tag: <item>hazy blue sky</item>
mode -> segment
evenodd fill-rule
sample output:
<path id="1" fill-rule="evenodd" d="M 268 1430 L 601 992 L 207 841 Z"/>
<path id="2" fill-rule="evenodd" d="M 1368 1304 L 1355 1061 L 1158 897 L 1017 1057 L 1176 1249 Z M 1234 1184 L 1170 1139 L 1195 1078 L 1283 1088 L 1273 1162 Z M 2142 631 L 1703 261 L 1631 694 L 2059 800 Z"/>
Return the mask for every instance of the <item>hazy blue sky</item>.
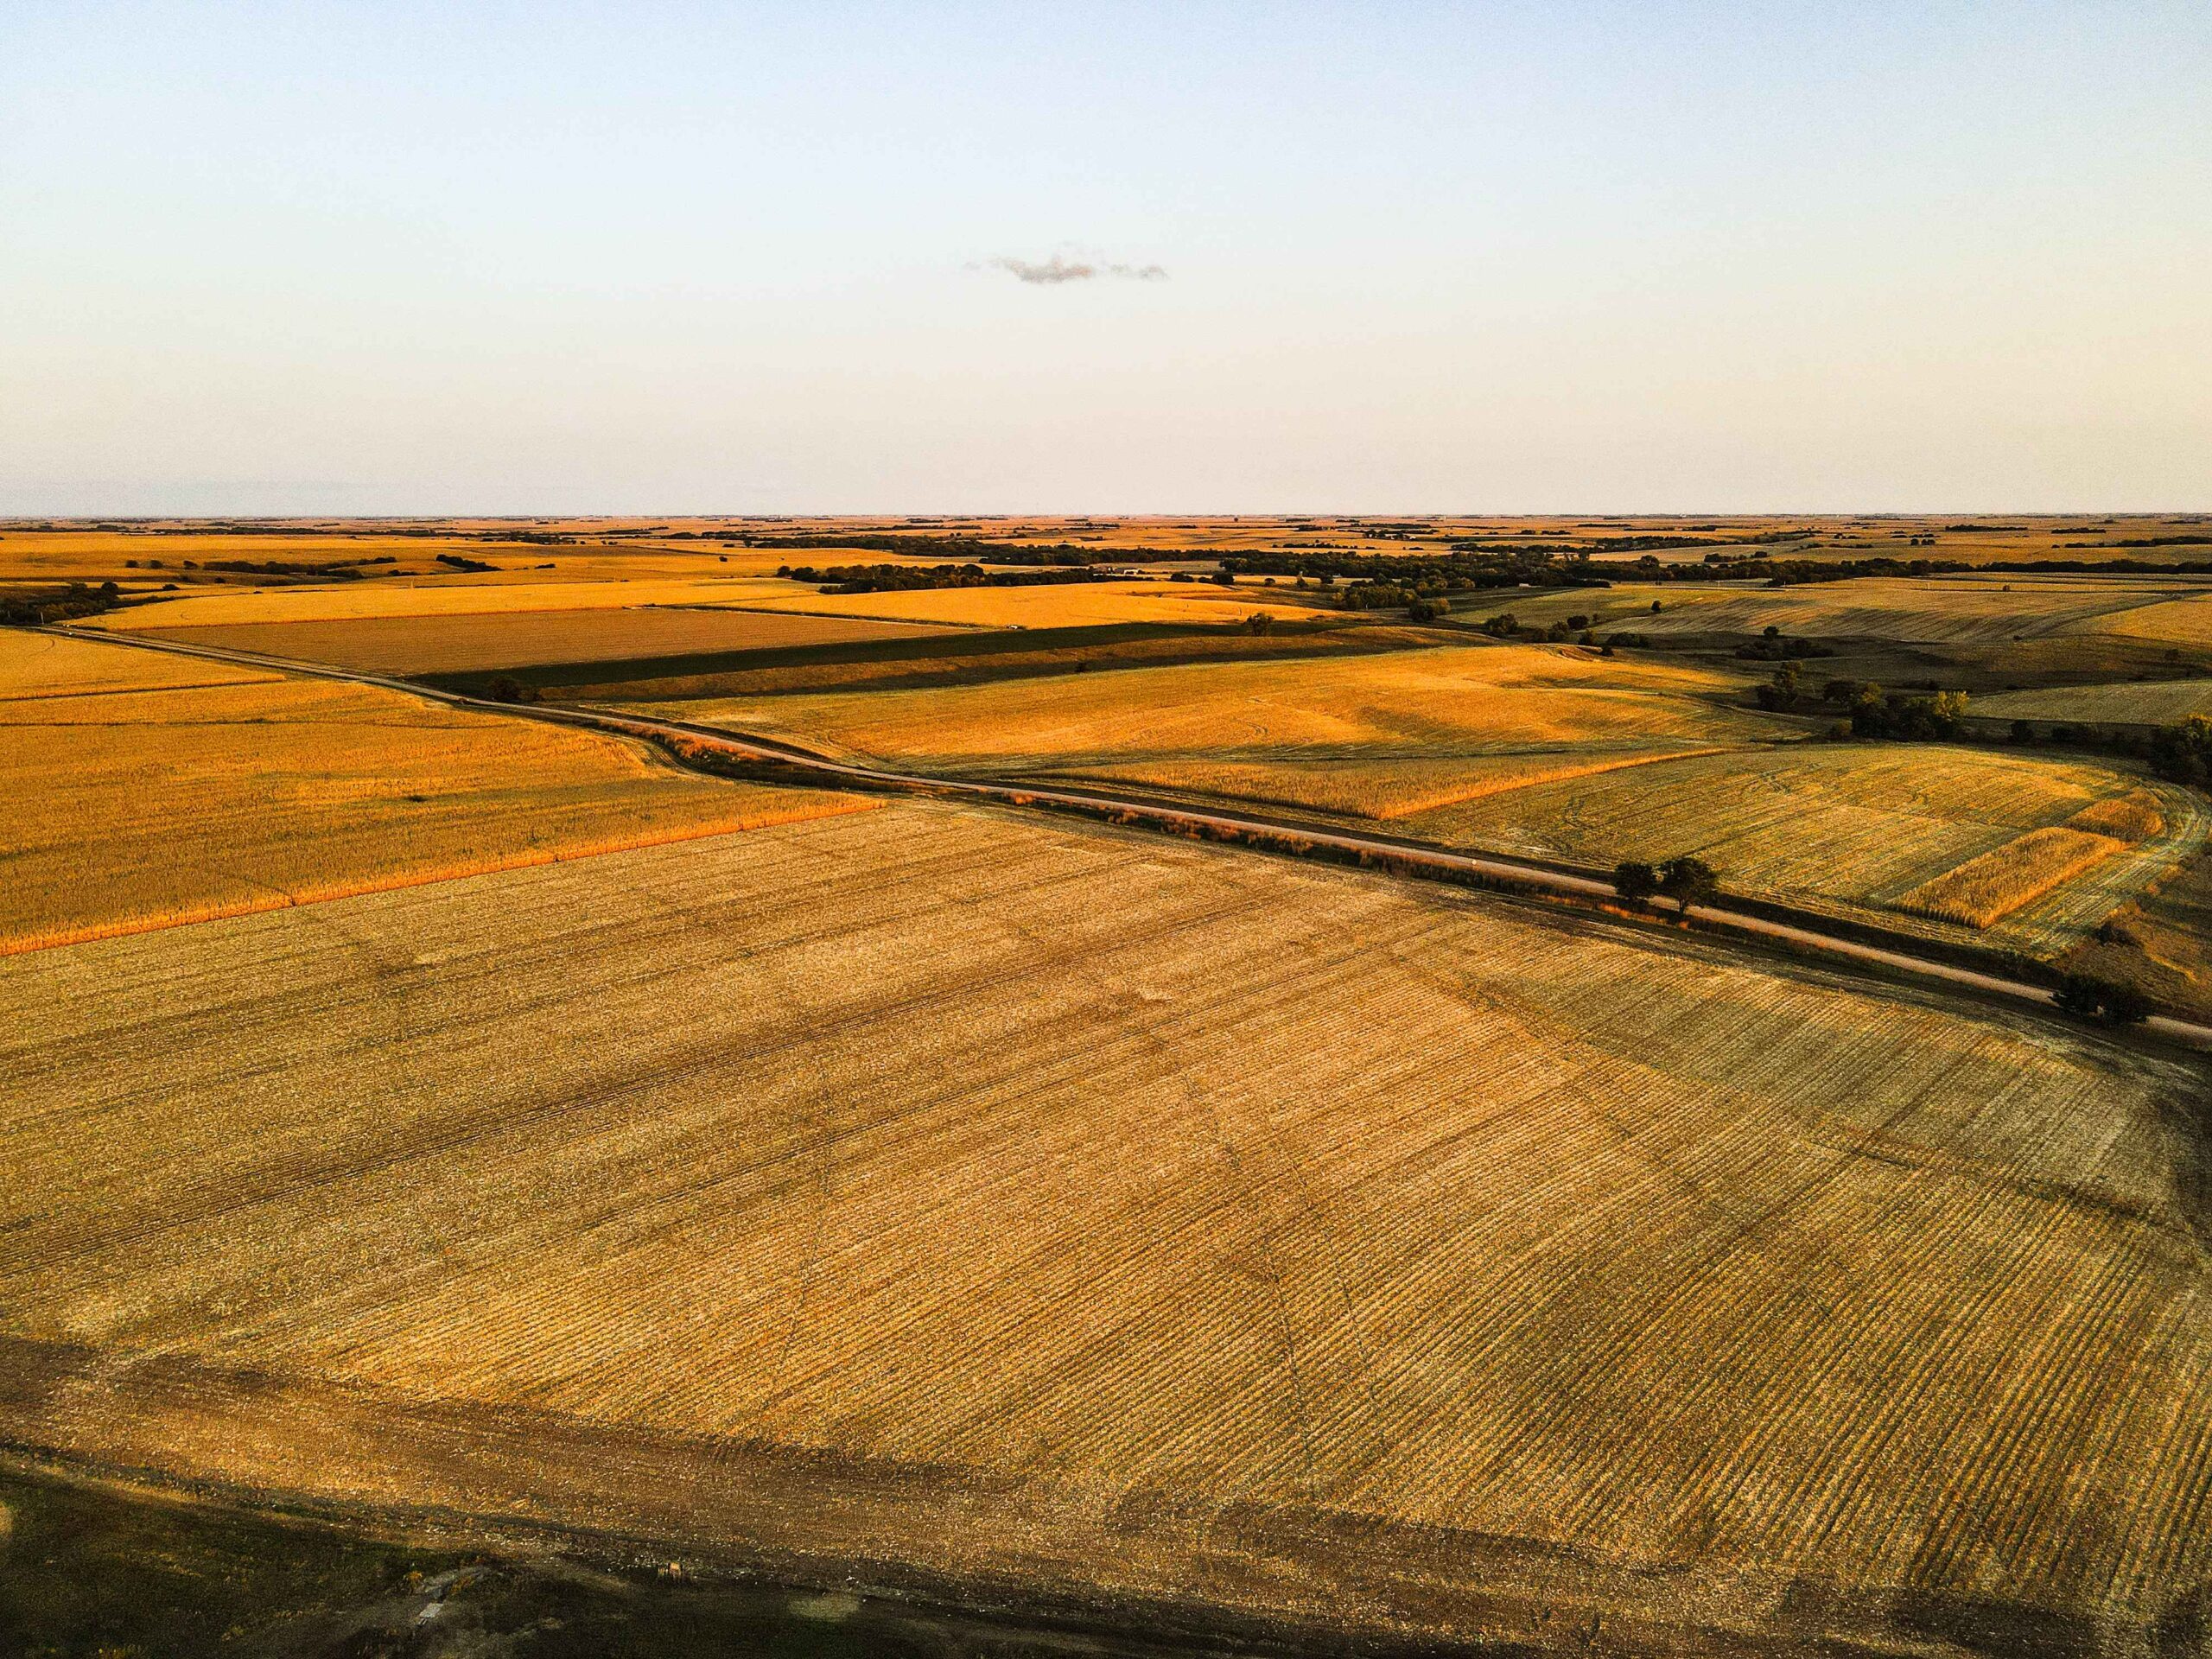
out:
<path id="1" fill-rule="evenodd" d="M 2212 4 L 70 4 L 0 3 L 0 512 L 1627 510 L 2212 507 Z"/>

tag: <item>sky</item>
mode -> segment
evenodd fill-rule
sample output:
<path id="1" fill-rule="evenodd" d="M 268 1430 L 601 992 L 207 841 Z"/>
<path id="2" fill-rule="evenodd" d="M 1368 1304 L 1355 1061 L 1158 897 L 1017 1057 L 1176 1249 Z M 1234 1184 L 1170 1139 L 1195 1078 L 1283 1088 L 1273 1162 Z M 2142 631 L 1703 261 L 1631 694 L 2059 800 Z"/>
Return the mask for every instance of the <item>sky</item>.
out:
<path id="1" fill-rule="evenodd" d="M 2212 6 L 2177 3 L 567 3 L 83 4 L 0 3 L 0 514 L 2074 511 L 2212 509 Z"/>

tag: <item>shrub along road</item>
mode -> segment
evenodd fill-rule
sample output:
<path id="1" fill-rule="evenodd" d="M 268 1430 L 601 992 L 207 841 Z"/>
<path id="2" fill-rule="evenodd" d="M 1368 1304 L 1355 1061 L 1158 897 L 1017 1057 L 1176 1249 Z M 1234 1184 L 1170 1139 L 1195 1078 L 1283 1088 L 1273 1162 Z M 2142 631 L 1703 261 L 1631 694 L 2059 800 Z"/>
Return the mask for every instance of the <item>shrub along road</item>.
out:
<path id="1" fill-rule="evenodd" d="M 1594 906 L 1624 919 L 1662 926 L 1693 925 L 1700 933 L 1758 948 L 1817 957 L 1873 975 L 1903 974 L 1988 997 L 2057 1013 L 2052 990 L 2026 981 L 1946 962 L 1913 950 L 1904 940 L 1881 945 L 1714 904 L 1646 911 L 1622 906 L 1611 882 L 1498 855 L 1470 855 L 1254 815 L 1162 803 L 1137 797 L 1006 781 L 985 783 L 896 772 L 836 760 L 782 741 L 683 721 L 480 699 L 401 679 L 240 651 L 56 626 L 43 631 L 71 637 L 387 689 L 448 705 L 600 730 L 652 741 L 708 771 L 770 767 L 786 783 L 813 777 L 827 785 L 923 793 L 1105 818 L 1113 822 L 1369 865 L 1403 874 Z M 2155 1014 L 2133 1030 L 2190 1048 L 2212 1052 L 2212 1026 Z"/>

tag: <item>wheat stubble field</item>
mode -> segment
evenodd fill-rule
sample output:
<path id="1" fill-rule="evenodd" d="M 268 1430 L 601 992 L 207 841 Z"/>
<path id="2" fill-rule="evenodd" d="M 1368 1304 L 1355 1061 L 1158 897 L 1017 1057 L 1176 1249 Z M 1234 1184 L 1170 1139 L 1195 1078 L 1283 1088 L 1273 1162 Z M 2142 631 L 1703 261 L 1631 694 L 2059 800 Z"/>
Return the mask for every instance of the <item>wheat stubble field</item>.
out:
<path id="1" fill-rule="evenodd" d="M 95 641 L 0 631 L 0 791 L 11 804 L 0 830 L 0 953 L 302 903 L 360 892 L 866 807 L 867 802 L 827 791 L 771 790 L 703 778 L 679 769 L 643 746 L 591 734 L 435 706 L 394 691 L 270 674 Z"/>
<path id="2" fill-rule="evenodd" d="M 1495 1643 L 1539 1652 L 2156 1656 L 2201 1645 L 2212 1567 L 2202 1066 L 2127 1037 L 1745 955 L 1694 937 L 1065 819 L 708 779 L 630 741 L 330 681 L 11 630 L 0 645 L 0 779 L 18 804 L 0 849 L 0 1442 L 391 1533 L 425 1514 L 475 1542 L 842 1592 L 854 1585 L 1135 1637 Z M 638 536 L 632 546 L 536 547 L 346 585 L 225 570 L 89 626 L 417 673 L 544 666 L 548 695 L 772 732 L 838 753 L 971 777 L 1056 778 L 1587 865 L 1699 853 L 1738 894 L 2053 956 L 2168 881 L 2178 915 L 2208 818 L 2197 794 L 2114 753 L 1988 744 L 1823 741 L 1822 720 L 1764 710 L 1729 639 L 1669 652 L 1485 639 L 1447 618 L 1313 614 L 1293 588 L 1274 627 L 1243 626 L 1269 589 L 1170 581 L 831 595 L 771 575 L 778 553 Z M 2101 627 L 2108 592 L 1965 583 L 1667 592 L 1750 628 L 1784 601 L 1929 643 L 2031 626 Z M 195 537 L 118 538 L 168 563 Z"/>
<path id="3" fill-rule="evenodd" d="M 749 610 L 725 605 L 590 607 L 581 604 L 548 610 L 380 616 L 143 629 L 149 637 L 378 672 L 417 675 L 543 664 L 561 664 L 933 638 L 944 631 L 918 626 Z"/>
<path id="4" fill-rule="evenodd" d="M 615 707 L 791 739 L 838 754 L 957 776 L 1028 777 L 1311 812 L 1440 843 L 1598 866 L 1695 854 L 1722 871 L 1732 889 L 1936 938 L 1992 943 L 2046 957 L 2069 950 L 2202 847 L 2211 819 L 2190 791 L 2095 760 L 1956 745 L 1813 742 L 1807 721 L 1790 722 L 1744 706 L 1742 679 L 1714 667 L 1605 658 L 1573 645 L 1462 645 L 1329 660 L 1193 664 L 963 686 L 613 702 Z M 2065 861 L 2036 856 L 2061 827 L 2126 803 L 2140 809 L 2079 828 Z M 1974 860 L 1991 861 L 1959 880 L 1975 897 L 1961 906 L 1941 883 Z M 1991 868 L 2028 866 L 1986 894 Z"/>
<path id="5" fill-rule="evenodd" d="M 1348 873 L 905 803 L 874 811 L 33 953 L 6 966 L 0 1119 L 0 1424 L 8 1436 L 124 1465 L 314 1497 L 651 1535 L 669 1552 L 1028 1598 L 1132 1598 L 1325 1626 L 1651 1651 L 1739 1639 L 1783 1652 L 1830 1636 L 1874 1650 L 2131 1650 L 2188 1613 L 2212 1555 L 2212 1338 L 2189 1110 L 2196 1074 L 2080 1035 Z"/>

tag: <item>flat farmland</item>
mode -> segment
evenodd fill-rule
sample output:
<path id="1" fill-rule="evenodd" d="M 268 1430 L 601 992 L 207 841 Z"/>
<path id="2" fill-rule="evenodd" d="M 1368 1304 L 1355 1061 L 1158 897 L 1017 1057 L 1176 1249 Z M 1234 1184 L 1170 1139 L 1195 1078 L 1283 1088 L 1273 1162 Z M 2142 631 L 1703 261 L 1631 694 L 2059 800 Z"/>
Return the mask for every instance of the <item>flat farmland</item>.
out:
<path id="1" fill-rule="evenodd" d="M 949 630 L 921 625 L 715 607 L 577 607 L 560 609 L 148 628 L 137 631 L 176 643 L 241 650 L 374 672 L 410 675 L 476 671 L 543 664 L 588 663 L 939 638 Z"/>
<path id="2" fill-rule="evenodd" d="M 198 687 L 232 687 L 279 683 L 283 677 L 273 671 L 14 630 L 0 634 L 0 718 L 16 721 L 52 710 L 41 708 L 53 700 L 86 696 L 113 697 L 138 692 L 188 690 Z"/>
<path id="3" fill-rule="evenodd" d="M 1599 658 L 1571 646 L 1457 646 L 1338 660 L 1206 664 L 1052 677 L 995 685 L 621 704 L 649 712 L 766 733 L 871 761 L 958 776 L 1035 778 L 1116 785 L 1139 791 L 1376 822 L 1419 839 L 1598 866 L 1695 854 L 1713 863 L 1729 888 L 1953 940 L 1975 939 L 2050 955 L 2066 950 L 2203 845 L 2211 819 L 2190 793 L 2099 762 L 1957 746 L 1807 742 L 1802 727 L 1737 707 L 1740 680 L 1700 667 Z M 2102 841 L 2101 855 L 1975 926 L 1906 900 L 1918 889 L 2022 836 L 2141 793 L 2164 813 L 2155 830 Z"/>
<path id="4" fill-rule="evenodd" d="M 1726 704 L 1738 682 L 1703 669 L 1608 662 L 1580 651 L 1529 646 L 1458 646 L 1329 659 L 1213 663 L 1070 675 L 988 685 L 635 704 L 640 709 L 779 734 L 871 760 L 963 774 L 1058 775 L 1375 817 L 1390 817 L 1532 778 L 1592 772 L 1681 753 L 1754 743 L 1794 729 Z"/>
<path id="5" fill-rule="evenodd" d="M 1651 516 L 1384 518 L 1294 515 L 1231 518 L 912 518 L 425 520 L 346 519 L 0 524 L 0 582 L 107 579 L 163 582 L 238 583 L 240 573 L 209 571 L 211 563 L 372 561 L 411 577 L 436 573 L 440 553 L 489 563 L 513 582 L 683 575 L 708 566 L 730 575 L 769 575 L 780 565 L 966 561 L 975 543 L 1029 548 L 1071 545 L 1088 553 L 1143 563 L 1205 564 L 1221 556 L 1325 551 L 1389 556 L 1444 553 L 1458 544 L 1537 553 L 1589 553 L 1603 564 L 1630 565 L 1647 552 L 1668 563 L 1700 563 L 1708 551 L 1735 557 L 1763 548 L 1777 558 L 1830 561 L 1879 557 L 1967 563 L 2128 560 L 2156 565 L 2212 559 L 2212 521 L 2201 515 L 1992 520 L 1736 516 L 1700 520 Z"/>
<path id="6" fill-rule="evenodd" d="M 526 585 L 576 580 L 627 580 L 708 575 L 771 575 L 791 555 L 717 543 L 663 543 L 612 528 L 553 545 L 509 539 L 521 528 L 457 521 L 409 534 L 378 520 L 356 524 L 296 524 L 246 531 L 148 527 L 137 530 L 0 530 L 0 582 L 113 578 L 127 587 L 218 584 L 236 589 L 314 583 L 313 567 L 346 563 L 360 567 L 365 582 L 401 579 Z M 443 554 L 490 565 L 493 572 L 467 575 L 437 562 Z M 302 567 L 290 573 L 270 573 L 223 567 L 274 563 Z M 899 563 L 905 555 L 870 556 Z"/>
<path id="7" fill-rule="evenodd" d="M 649 576 L 635 580 L 528 581 L 467 577 L 369 580 L 334 585 L 237 588 L 179 594 L 103 616 L 92 625 L 122 632 L 337 621 L 376 618 L 414 619 L 576 610 L 613 610 L 646 606 L 745 605 L 813 594 L 809 587 L 773 578 L 702 575 L 689 576 Z"/>
<path id="8" fill-rule="evenodd" d="M 1407 818 L 1408 832 L 1451 843 L 1603 864 L 1695 854 L 1714 866 L 1730 888 L 1845 914 L 1879 912 L 1886 925 L 1944 931 L 1903 914 L 1920 888 L 2030 834 L 2057 826 L 2101 804 L 2148 798 L 2159 805 L 2158 827 L 2126 843 L 2108 840 L 2099 858 L 1977 931 L 1953 920 L 1950 933 L 2050 956 L 2068 947 L 2205 844 L 2209 815 L 2190 791 L 2097 764 L 1974 748 L 1923 744 L 1810 744 L 1660 762 L 1633 771 L 1530 786 Z"/>
<path id="9" fill-rule="evenodd" d="M 2066 1030 L 1366 876 L 926 804 L 884 810 L 41 952 L 10 964 L 0 1027 L 0 1433 L 81 1457 L 325 1500 L 564 1522 L 661 1540 L 670 1559 L 759 1559 L 1027 1596 L 1156 1597 L 1258 1616 L 1552 1647 L 1739 1640 L 1794 1654 L 1833 1637 L 1895 1651 L 1969 1634 L 1983 1651 L 2141 1652 L 2212 1570 L 2212 1329 L 2186 1071 Z"/>
<path id="10" fill-rule="evenodd" d="M 1794 637 L 1869 639 L 1904 644 L 1984 645 L 2063 636 L 2113 634 L 2130 638 L 2212 639 L 2212 601 L 2205 596 L 2205 579 L 2183 577 L 1961 575 L 1934 578 L 1859 578 L 1775 588 L 1760 584 L 1624 582 L 1605 589 L 1579 588 L 1535 595 L 1484 594 L 1462 603 L 1470 619 L 1510 613 L 1521 623 L 1547 626 L 1573 614 L 1587 614 L 1599 632 L 1630 631 L 1663 639 L 1707 634 L 1757 635 L 1770 625 Z"/>
<path id="11" fill-rule="evenodd" d="M 1135 623 L 1210 623 L 1232 626 L 1257 613 L 1291 621 L 1315 616 L 1314 607 L 1292 601 L 1289 593 L 1249 582 L 1230 589 L 1211 583 L 1131 581 L 834 594 L 802 588 L 788 594 L 745 599 L 747 606 L 842 616 L 977 626 L 1055 628 Z"/>
<path id="12" fill-rule="evenodd" d="M 2117 613 L 2105 620 L 2101 630 L 2127 639 L 2164 645 L 2201 646 L 2212 643 L 2212 594 L 2202 593 Z"/>
<path id="13" fill-rule="evenodd" d="M 652 702 L 690 707 L 805 692 L 908 690 L 1015 678 L 1034 679 L 1147 666 L 1374 654 L 1427 647 L 1454 638 L 1434 629 L 1376 622 L 1283 627 L 1262 633 L 1199 623 L 1142 624 L 1053 629 L 959 629 L 938 634 L 915 624 L 914 645 L 818 652 L 771 659 L 632 662 L 607 668 L 540 669 L 529 677 L 565 700 L 593 703 Z"/>
<path id="14" fill-rule="evenodd" d="M 110 644 L 0 632 L 0 788 L 13 804 L 0 827 L 0 954 L 663 840 L 721 833 L 866 804 L 833 792 L 761 789 L 684 772 L 640 745 L 584 732 L 435 707 L 399 693 L 322 681 L 295 680 Z"/>

